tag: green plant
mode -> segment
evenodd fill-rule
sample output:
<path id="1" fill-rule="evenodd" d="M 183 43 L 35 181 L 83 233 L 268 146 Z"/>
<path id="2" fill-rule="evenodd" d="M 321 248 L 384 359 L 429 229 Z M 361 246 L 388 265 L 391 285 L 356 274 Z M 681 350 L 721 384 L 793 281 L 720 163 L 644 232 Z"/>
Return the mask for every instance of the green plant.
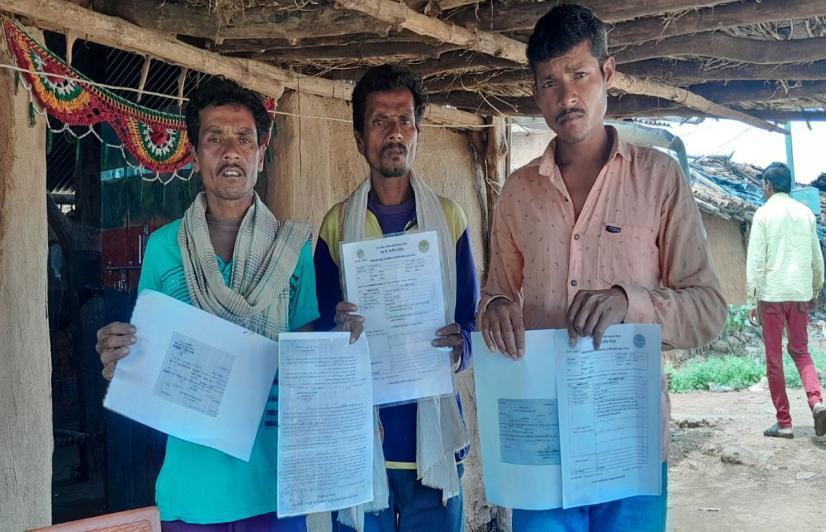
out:
<path id="1" fill-rule="evenodd" d="M 719 357 L 698 358 L 690 360 L 678 368 L 668 366 L 665 371 L 671 374 L 669 390 L 676 393 L 701 390 L 720 389 L 738 390 L 746 388 L 760 381 L 766 374 L 765 360 L 762 356 L 756 357 L 749 357 L 726 355 Z M 787 388 L 800 388 L 802 384 L 796 367 L 792 358 L 784 353 L 784 372 Z M 812 356 L 816 368 L 826 368 L 826 352 L 814 352 Z"/>
<path id="2" fill-rule="evenodd" d="M 749 305 L 728 305 L 728 314 L 725 327 L 725 331 L 728 333 L 733 333 L 742 331 L 744 329 L 752 327 L 748 315 L 751 308 Z"/>

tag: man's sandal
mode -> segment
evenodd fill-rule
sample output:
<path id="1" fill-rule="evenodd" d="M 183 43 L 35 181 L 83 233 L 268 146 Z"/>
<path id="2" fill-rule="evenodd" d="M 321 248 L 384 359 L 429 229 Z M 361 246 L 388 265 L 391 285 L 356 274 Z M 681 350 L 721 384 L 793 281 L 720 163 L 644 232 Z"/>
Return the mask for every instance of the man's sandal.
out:
<path id="1" fill-rule="evenodd" d="M 764 436 L 771 437 L 790 439 L 794 439 L 794 434 L 791 427 L 781 427 L 776 422 L 774 425 L 764 431 Z"/>

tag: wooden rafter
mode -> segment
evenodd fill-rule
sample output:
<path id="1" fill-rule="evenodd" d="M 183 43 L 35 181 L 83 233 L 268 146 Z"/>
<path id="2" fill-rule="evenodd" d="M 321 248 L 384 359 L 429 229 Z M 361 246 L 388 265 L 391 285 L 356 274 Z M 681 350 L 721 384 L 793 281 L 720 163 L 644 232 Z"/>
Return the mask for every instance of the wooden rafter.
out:
<path id="1" fill-rule="evenodd" d="M 616 24 L 609 33 L 608 37 L 610 46 L 638 44 L 654 40 L 681 35 L 686 35 L 746 25 L 801 19 L 826 15 L 826 3 L 822 0 L 763 0 L 759 2 L 736 3 L 690 11 L 678 17 L 666 18 L 658 15 Z"/>
<path id="2" fill-rule="evenodd" d="M 663 57 L 690 56 L 698 56 L 756 64 L 805 63 L 819 60 L 826 59 L 826 38 L 816 38 L 781 40 L 764 40 L 740 38 L 721 32 L 707 32 L 694 35 L 684 35 L 624 48 L 614 54 L 618 64 Z"/>
<path id="3" fill-rule="evenodd" d="M 346 45 L 315 46 L 288 48 L 269 48 L 252 53 L 220 49 L 221 53 L 241 56 L 270 62 L 281 62 L 294 59 L 319 60 L 319 62 L 327 60 L 351 60 L 356 61 L 370 59 L 379 59 L 392 62 L 423 58 L 437 58 L 444 53 L 459 49 L 458 45 L 449 45 L 435 46 L 424 43 L 393 43 L 376 42 Z"/>
<path id="4" fill-rule="evenodd" d="M 440 10 L 443 11 L 454 9 L 465 6 L 474 4 L 479 3 L 479 0 L 441 0 L 437 2 Z"/>
<path id="5" fill-rule="evenodd" d="M 487 87 L 495 85 L 512 85 L 518 83 L 524 85 L 529 85 L 533 83 L 533 78 L 529 69 L 523 68 L 512 70 L 492 70 L 469 74 L 460 77 L 450 76 L 439 79 L 428 80 L 425 83 L 428 93 L 435 93 L 456 90 L 471 90 L 478 87 Z"/>
<path id="6" fill-rule="evenodd" d="M 784 86 L 779 83 L 760 81 L 734 81 L 723 83 L 710 83 L 692 86 L 692 91 L 720 104 L 726 104 L 744 102 L 769 102 L 796 99 L 817 98 L 822 99 L 826 98 L 826 81 L 801 82 L 791 86 Z"/>
<path id="7" fill-rule="evenodd" d="M 382 43 L 391 45 L 398 44 L 402 45 L 415 44 L 430 44 L 437 46 L 442 43 L 428 40 L 426 43 L 421 37 L 413 34 L 409 35 L 395 34 L 390 44 L 385 38 L 368 33 L 348 34 L 350 35 L 302 39 L 229 39 L 217 44 L 211 45 L 210 50 L 223 54 L 231 54 L 245 52 L 257 52 L 261 53 L 271 50 L 290 48 L 345 46 Z"/>
<path id="8" fill-rule="evenodd" d="M 379 20 L 443 42 L 455 44 L 467 49 L 481 52 L 522 64 L 526 63 L 525 44 L 497 34 L 483 32 L 475 32 L 451 23 L 432 18 L 411 9 L 404 4 L 389 0 L 335 0 L 338 7 L 362 13 Z"/>
<path id="9" fill-rule="evenodd" d="M 609 96 L 608 103 L 607 116 L 612 118 L 695 116 L 713 118 L 719 117 L 682 106 L 671 101 L 642 95 L 624 95 L 622 96 Z M 507 98 L 484 97 L 475 92 L 452 92 L 434 95 L 433 100 L 473 112 L 487 113 L 506 112 L 520 116 L 536 116 L 541 113 L 534 99 L 529 97 Z M 791 120 L 816 121 L 826 121 L 826 111 L 797 111 L 747 110 L 741 111 L 757 119 L 779 122 L 787 122 Z"/>
<path id="10" fill-rule="evenodd" d="M 523 64 L 527 63 L 525 44 L 501 35 L 487 32 L 471 32 L 454 24 L 431 18 L 416 12 L 402 4 L 389 0 L 336 0 L 336 5 L 346 9 L 357 11 L 425 36 L 446 42 L 460 45 L 466 48 Z M 744 113 L 732 110 L 691 93 L 684 89 L 649 80 L 637 79 L 622 73 L 617 72 L 612 83 L 613 88 L 630 94 L 646 94 L 669 99 L 687 107 L 709 114 L 741 121 L 762 129 L 784 133 L 788 132 L 772 124 L 758 119 Z"/>
<path id="11" fill-rule="evenodd" d="M 409 64 L 408 68 L 424 78 L 437 75 L 478 70 L 488 70 L 504 68 L 520 68 L 521 64 L 474 51 L 464 50 L 460 52 L 450 52 L 441 56 L 436 60 L 427 60 Z"/>
<path id="12" fill-rule="evenodd" d="M 608 115 L 613 117 L 624 118 L 639 116 L 646 117 L 703 116 L 713 118 L 713 115 L 698 115 L 693 110 L 680 106 L 676 106 L 671 102 L 655 98 L 640 96 L 628 96 L 620 98 L 614 98 L 609 101 Z M 742 111 L 760 119 L 778 122 L 786 122 L 794 120 L 809 121 L 826 121 L 826 112 L 820 111 L 751 110 L 752 109 Z"/>
<path id="13" fill-rule="evenodd" d="M 480 9 L 478 13 L 471 11 L 462 12 L 451 19 L 456 23 L 468 27 L 476 27 L 488 31 L 505 31 L 532 30 L 538 19 L 556 5 L 563 3 L 563 0 L 550 0 L 545 2 L 531 3 L 500 4 L 492 10 L 488 9 Z M 732 0 L 658 0 L 636 1 L 602 0 L 585 0 L 577 3 L 589 7 L 603 22 L 612 23 L 653 15 L 658 15 L 666 12 L 700 8 L 723 4 Z"/>
<path id="14" fill-rule="evenodd" d="M 714 65 L 710 66 L 702 62 L 688 61 L 674 61 L 659 59 L 650 60 L 626 64 L 622 66 L 623 71 L 638 77 L 649 77 L 670 81 L 681 85 L 706 81 L 759 80 L 826 80 L 826 59 L 807 64 L 747 65 L 738 65 L 726 66 Z"/>
<path id="15" fill-rule="evenodd" d="M 161 2 L 150 0 L 95 0 L 94 7 L 96 11 L 121 18 L 144 28 L 174 35 L 183 35 L 213 40 L 238 39 L 261 39 L 272 38 L 297 39 L 344 35 L 354 33 L 372 33 L 376 35 L 387 35 L 390 26 L 356 13 L 344 13 L 331 8 L 323 8 L 286 13 L 271 8 L 257 7 L 247 9 L 236 17 L 231 26 L 222 26 L 218 19 L 206 10 L 191 7 L 181 3 Z"/>
<path id="16" fill-rule="evenodd" d="M 64 0 L 0 0 L 0 10 L 32 19 L 44 28 L 64 32 L 69 28 L 79 32 L 79 37 L 111 47 L 158 58 L 166 62 L 200 72 L 223 76 L 257 92 L 279 98 L 285 88 L 301 91 L 316 95 L 348 100 L 352 96 L 352 83 L 303 76 L 263 63 L 246 59 L 225 57 L 181 42 L 171 37 L 152 30 L 148 30 L 117 18 L 94 12 Z M 483 124 L 480 117 L 437 106 L 431 106 L 428 117 L 433 122 L 477 126 Z"/>

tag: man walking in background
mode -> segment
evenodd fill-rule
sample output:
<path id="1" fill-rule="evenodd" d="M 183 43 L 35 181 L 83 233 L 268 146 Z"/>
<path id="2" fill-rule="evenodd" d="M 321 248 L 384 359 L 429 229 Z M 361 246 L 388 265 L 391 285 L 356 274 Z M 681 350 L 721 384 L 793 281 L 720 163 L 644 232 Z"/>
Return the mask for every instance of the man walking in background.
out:
<path id="1" fill-rule="evenodd" d="M 784 327 L 788 330 L 788 351 L 798 369 L 814 419 L 815 431 L 818 436 L 826 435 L 826 409 L 823 405 L 819 381 L 808 347 L 807 323 L 810 306 L 823 286 L 824 278 L 824 263 L 817 234 L 815 217 L 807 207 L 789 196 L 792 180 L 789 168 L 784 164 L 776 162 L 768 166 L 762 174 L 763 187 L 766 203 L 755 212 L 749 240 L 747 264 L 747 281 L 749 304 L 754 307 L 749 313 L 752 320 L 759 319 L 763 332 L 769 389 L 776 411 L 777 423 L 763 432 L 766 437 L 794 438 L 782 360 L 782 339 Z"/>

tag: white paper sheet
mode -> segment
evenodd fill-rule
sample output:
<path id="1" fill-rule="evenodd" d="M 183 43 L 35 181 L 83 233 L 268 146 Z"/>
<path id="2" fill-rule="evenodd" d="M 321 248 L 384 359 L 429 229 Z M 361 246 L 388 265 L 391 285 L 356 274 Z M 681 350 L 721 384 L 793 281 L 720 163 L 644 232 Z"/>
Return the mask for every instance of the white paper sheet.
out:
<path id="1" fill-rule="evenodd" d="M 656 325 L 627 324 L 610 327 L 603 337 L 599 351 L 594 351 L 591 338 L 580 339 L 575 347 L 564 345 L 558 360 L 557 387 L 559 399 L 559 421 L 560 425 L 564 507 L 594 504 L 639 495 L 660 495 L 662 487 L 661 424 L 662 377 L 660 327 Z"/>
<path id="2" fill-rule="evenodd" d="M 555 360 L 552 347 L 555 330 L 526 331 L 526 355 L 518 362 L 488 351 L 480 333 L 472 333 L 478 424 L 483 466 L 486 500 L 502 507 L 532 510 L 542 510 L 560 507 L 562 503 L 559 434 L 556 406 L 557 399 L 555 373 Z"/>
<path id="3" fill-rule="evenodd" d="M 136 421 L 181 439 L 213 448 L 245 461 L 249 458 L 278 364 L 278 346 L 274 341 L 158 292 L 144 289 L 138 297 L 131 321 L 137 329 L 137 341 L 131 348 L 128 356 L 119 361 L 104 401 L 104 407 Z"/>
<path id="4" fill-rule="evenodd" d="M 368 339 L 372 361 L 374 405 L 407 401 L 419 398 L 453 393 L 453 379 L 450 354 L 450 349 L 432 347 L 436 329 L 446 326 L 438 238 L 436 231 L 430 231 L 341 244 L 341 257 L 347 300 L 359 307 L 358 313 L 365 317 L 365 333 Z"/>
<path id="5" fill-rule="evenodd" d="M 472 334 L 477 398 L 477 414 L 487 501 L 501 506 L 529 510 L 540 510 L 594 504 L 636 495 L 659 495 L 661 491 L 661 434 L 660 430 L 661 384 L 660 326 L 627 324 L 610 327 L 603 338 L 600 351 L 594 353 L 591 339 L 581 339 L 575 347 L 569 347 L 567 330 L 526 331 L 526 356 L 517 361 L 489 352 L 480 333 Z"/>
<path id="6" fill-rule="evenodd" d="M 281 517 L 336 510 L 372 501 L 373 423 L 372 388 L 369 345 L 363 335 L 355 344 L 349 344 L 349 333 L 341 332 L 322 333 L 283 333 L 279 335 L 279 408 L 278 413 L 277 512 Z"/>

